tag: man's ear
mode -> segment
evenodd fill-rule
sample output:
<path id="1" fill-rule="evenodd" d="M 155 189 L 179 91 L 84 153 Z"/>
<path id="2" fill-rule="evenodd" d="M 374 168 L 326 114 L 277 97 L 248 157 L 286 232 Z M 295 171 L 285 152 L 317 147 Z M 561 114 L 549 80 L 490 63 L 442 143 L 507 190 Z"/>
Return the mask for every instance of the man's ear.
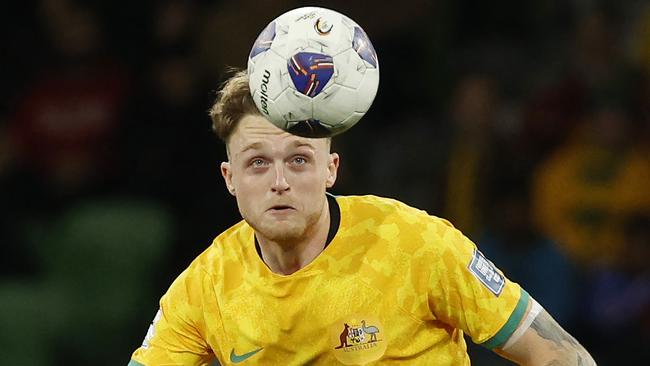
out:
<path id="1" fill-rule="evenodd" d="M 328 168 L 328 176 L 326 180 L 326 187 L 329 188 L 333 187 L 337 178 L 337 174 L 339 165 L 339 161 L 340 159 L 338 154 L 336 153 L 330 153 L 329 155 Z"/>
<path id="2" fill-rule="evenodd" d="M 235 196 L 235 189 L 232 182 L 232 170 L 229 162 L 222 162 L 220 166 L 221 173 L 224 180 L 226 186 L 231 195 Z"/>

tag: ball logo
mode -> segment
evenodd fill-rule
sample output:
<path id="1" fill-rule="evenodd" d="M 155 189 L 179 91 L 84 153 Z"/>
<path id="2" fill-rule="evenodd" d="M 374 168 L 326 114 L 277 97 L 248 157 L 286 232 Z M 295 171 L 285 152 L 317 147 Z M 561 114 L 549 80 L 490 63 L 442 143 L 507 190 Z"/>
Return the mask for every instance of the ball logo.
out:
<path id="1" fill-rule="evenodd" d="M 260 87 L 260 102 L 262 111 L 267 115 L 269 115 L 268 106 L 268 85 L 270 77 L 271 76 L 270 71 L 265 69 L 263 74 L 262 77 L 262 81 Z"/>
<path id="2" fill-rule="evenodd" d="M 295 19 L 295 22 L 297 22 L 314 18 L 317 14 L 317 12 L 315 11 L 311 11 L 309 12 L 308 12 Z"/>
<path id="3" fill-rule="evenodd" d="M 323 18 L 318 18 L 315 23 L 314 27 L 316 31 L 319 35 L 325 35 L 329 34 L 332 30 L 333 28 L 333 24 L 332 24 L 325 19 Z"/>

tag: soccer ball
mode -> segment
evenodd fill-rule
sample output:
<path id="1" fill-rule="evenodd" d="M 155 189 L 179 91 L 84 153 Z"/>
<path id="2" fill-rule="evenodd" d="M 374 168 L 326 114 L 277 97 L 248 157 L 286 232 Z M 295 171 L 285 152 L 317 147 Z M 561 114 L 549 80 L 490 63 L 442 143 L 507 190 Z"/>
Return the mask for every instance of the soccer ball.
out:
<path id="1" fill-rule="evenodd" d="M 376 53 L 367 35 L 359 25 L 346 16 L 332 10 L 316 7 L 303 7 L 284 13 L 267 25 L 255 42 L 248 58 L 248 71 L 251 94 L 258 109 L 268 120 L 285 131 L 305 137 L 329 137 L 342 133 L 357 123 L 370 107 L 377 92 L 379 80 L 379 65 Z"/>

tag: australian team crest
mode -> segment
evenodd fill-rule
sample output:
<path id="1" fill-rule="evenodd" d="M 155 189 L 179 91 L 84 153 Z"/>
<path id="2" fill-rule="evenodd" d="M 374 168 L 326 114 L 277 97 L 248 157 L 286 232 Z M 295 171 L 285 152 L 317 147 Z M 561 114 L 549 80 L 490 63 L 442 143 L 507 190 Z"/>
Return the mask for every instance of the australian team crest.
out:
<path id="1" fill-rule="evenodd" d="M 330 326 L 330 336 L 332 349 L 336 358 L 345 365 L 362 365 L 380 359 L 386 351 L 387 345 L 384 328 L 378 319 L 372 316 L 362 316 L 358 315 L 345 318 L 335 323 Z"/>

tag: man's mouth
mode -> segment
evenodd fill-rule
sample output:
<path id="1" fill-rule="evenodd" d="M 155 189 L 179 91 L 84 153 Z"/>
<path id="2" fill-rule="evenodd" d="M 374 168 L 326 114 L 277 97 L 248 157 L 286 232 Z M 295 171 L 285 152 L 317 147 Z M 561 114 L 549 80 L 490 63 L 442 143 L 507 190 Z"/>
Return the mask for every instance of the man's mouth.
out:
<path id="1" fill-rule="evenodd" d="M 293 209 L 294 208 L 288 205 L 276 205 L 274 206 L 273 206 L 268 210 L 277 212 L 280 211 L 284 211 Z"/>

